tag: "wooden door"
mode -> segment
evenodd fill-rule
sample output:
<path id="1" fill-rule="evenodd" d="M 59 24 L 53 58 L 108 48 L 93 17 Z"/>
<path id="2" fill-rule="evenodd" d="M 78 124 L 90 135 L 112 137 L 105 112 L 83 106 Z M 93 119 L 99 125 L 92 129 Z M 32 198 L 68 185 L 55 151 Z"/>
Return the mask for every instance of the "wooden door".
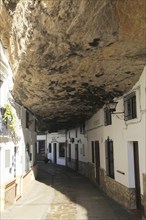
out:
<path id="1" fill-rule="evenodd" d="M 139 156 L 138 147 L 138 143 L 136 140 L 134 143 L 133 141 L 133 145 L 134 161 L 134 165 L 135 181 L 135 185 L 136 199 L 136 203 L 137 209 L 141 209 L 141 197 L 140 182 L 139 167 Z"/>
<path id="2" fill-rule="evenodd" d="M 57 162 L 57 147 L 55 142 L 53 145 L 53 150 L 54 154 L 53 152 L 54 156 L 54 164 L 58 163 Z"/>
<path id="3" fill-rule="evenodd" d="M 45 140 L 41 140 L 39 141 L 38 142 L 38 149 L 37 160 L 42 160 L 40 161 L 44 160 L 45 156 Z"/>
<path id="4" fill-rule="evenodd" d="M 99 141 L 95 141 L 95 156 L 96 170 L 96 181 L 99 185 L 100 183 L 100 154 L 99 145 Z"/>
<path id="5" fill-rule="evenodd" d="M 78 171 L 78 161 L 79 163 L 78 159 L 79 161 L 78 155 L 79 151 L 78 153 L 78 144 L 75 144 L 75 170 Z"/>

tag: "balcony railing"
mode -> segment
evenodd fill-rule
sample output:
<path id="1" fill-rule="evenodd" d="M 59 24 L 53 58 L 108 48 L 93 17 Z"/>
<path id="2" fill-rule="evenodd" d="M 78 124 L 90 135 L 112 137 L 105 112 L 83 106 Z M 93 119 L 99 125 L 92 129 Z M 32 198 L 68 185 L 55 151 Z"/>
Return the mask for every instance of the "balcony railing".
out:
<path id="1" fill-rule="evenodd" d="M 6 123 L 3 122 L 2 118 L 0 118 L 0 136 L 8 136 L 9 135 L 9 131 L 8 131 Z"/>
<path id="2" fill-rule="evenodd" d="M 3 118 L 3 116 L 5 109 L 4 108 L 0 108 L 0 136 L 8 136 L 9 134 L 9 132 L 7 128 L 7 122 L 4 122 L 2 116 Z"/>

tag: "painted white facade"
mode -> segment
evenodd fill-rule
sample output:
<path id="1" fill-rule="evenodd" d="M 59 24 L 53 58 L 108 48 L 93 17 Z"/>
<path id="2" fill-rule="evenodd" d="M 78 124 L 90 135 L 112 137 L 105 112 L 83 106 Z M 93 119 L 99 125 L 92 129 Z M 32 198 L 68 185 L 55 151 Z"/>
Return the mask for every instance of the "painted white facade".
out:
<path id="1" fill-rule="evenodd" d="M 77 139 L 85 139 L 81 141 L 85 143 L 85 156 L 79 153 L 78 157 L 80 161 L 77 163 L 84 162 L 87 164 L 83 167 L 86 169 L 86 165 L 90 163 L 94 171 L 93 174 L 96 180 L 96 165 L 95 161 L 93 162 L 92 142 L 98 141 L 99 145 L 100 163 L 100 170 L 104 170 L 106 175 L 108 176 L 107 171 L 105 144 L 106 139 L 108 139 L 113 141 L 114 172 L 114 181 L 128 188 L 128 189 L 132 189 L 136 187 L 135 181 L 134 164 L 134 142 L 136 142 L 138 146 L 139 160 L 139 168 L 140 188 L 140 192 L 143 199 L 146 199 L 146 195 L 144 195 L 146 189 L 144 189 L 144 179 L 143 175 L 146 175 L 146 67 L 145 67 L 139 80 L 131 90 L 123 96 L 114 100 L 118 102 L 116 112 L 124 112 L 124 97 L 125 97 L 135 91 L 136 97 L 136 107 L 137 117 L 133 119 L 128 120 L 124 120 L 124 113 L 116 114 L 112 114 L 112 124 L 105 126 L 104 123 L 104 107 L 95 114 L 87 121 L 85 123 L 85 135 L 83 136 L 79 135 L 76 139 L 75 134 L 77 128 L 67 131 L 67 162 L 69 157 L 69 149 L 70 137 L 74 137 L 74 143 L 71 143 L 71 160 L 75 160 L 75 149 L 74 145 L 77 143 Z M 70 166 L 69 162 L 66 164 Z M 146 203 L 144 200 L 143 203 Z"/>
<path id="2" fill-rule="evenodd" d="M 17 197 L 22 195 L 22 184 L 17 183 L 17 176 L 20 180 L 20 178 L 28 173 L 36 163 L 36 155 L 35 151 L 36 137 L 36 133 L 35 128 L 36 118 L 31 113 L 23 107 L 17 104 L 14 100 L 11 94 L 13 87 L 13 79 L 12 81 L 13 76 L 8 60 L 7 51 L 3 48 L 1 44 L 0 45 L 0 103 L 0 186 L 2 191 L 9 182 L 15 182 L 15 187 L 17 184 L 16 195 L 13 195 Z M 14 119 L 15 132 L 12 132 L 8 125 L 4 124 L 2 117 L 3 113 L 3 109 L 5 109 L 5 105 L 8 105 L 11 109 L 12 113 L 15 118 Z M 29 115 L 29 126 L 30 127 L 26 128 L 26 110 Z M 3 197 L 0 202 L 4 204 L 1 206 L 2 210 L 5 202 Z"/>
<path id="3" fill-rule="evenodd" d="M 39 141 L 45 140 L 45 155 L 50 161 L 51 162 L 55 164 L 62 165 L 66 165 L 66 161 L 65 157 L 66 153 L 66 135 L 65 131 L 62 131 L 54 133 L 49 133 L 45 135 L 37 135 L 37 152 L 39 152 Z M 61 145 L 63 146 L 60 146 Z"/>
<path id="4" fill-rule="evenodd" d="M 72 129 L 67 132 L 67 146 L 71 145 L 71 158 L 75 160 L 76 158 L 76 152 L 75 147 L 78 146 L 78 160 L 84 162 L 86 162 L 88 159 L 88 153 L 87 142 L 86 133 L 82 125 L 80 126 L 82 127 L 77 127 L 76 129 Z M 67 150 L 67 157 L 69 157 L 69 150 Z"/>

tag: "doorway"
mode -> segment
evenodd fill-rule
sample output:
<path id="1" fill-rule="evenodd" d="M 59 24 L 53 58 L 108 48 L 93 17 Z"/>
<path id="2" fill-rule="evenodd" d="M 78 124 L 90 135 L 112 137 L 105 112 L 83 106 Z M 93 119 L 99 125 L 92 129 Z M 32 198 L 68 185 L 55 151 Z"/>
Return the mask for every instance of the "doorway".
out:
<path id="1" fill-rule="evenodd" d="M 96 170 L 96 180 L 97 184 L 100 184 L 100 154 L 99 145 L 99 141 L 95 141 L 95 156 Z"/>
<path id="2" fill-rule="evenodd" d="M 79 153 L 78 144 L 75 144 L 75 170 L 78 171 L 78 159 L 79 161 L 78 155 Z"/>
<path id="3" fill-rule="evenodd" d="M 53 159 L 55 165 L 57 162 L 57 146 L 55 142 L 53 145 L 53 153 L 54 151 L 53 155 L 54 155 L 53 157 L 54 161 Z"/>
<path id="4" fill-rule="evenodd" d="M 45 156 L 45 140 L 39 140 L 38 143 L 38 149 L 37 156 L 37 160 L 42 161 L 44 160 Z"/>
<path id="5" fill-rule="evenodd" d="M 140 180 L 139 165 L 139 154 L 138 147 L 138 143 L 139 142 L 135 141 L 133 143 L 133 149 L 134 165 L 134 169 L 135 185 L 135 191 L 136 201 L 136 205 L 137 209 L 141 209 L 142 208 L 141 203 L 141 195 L 140 184 Z"/>

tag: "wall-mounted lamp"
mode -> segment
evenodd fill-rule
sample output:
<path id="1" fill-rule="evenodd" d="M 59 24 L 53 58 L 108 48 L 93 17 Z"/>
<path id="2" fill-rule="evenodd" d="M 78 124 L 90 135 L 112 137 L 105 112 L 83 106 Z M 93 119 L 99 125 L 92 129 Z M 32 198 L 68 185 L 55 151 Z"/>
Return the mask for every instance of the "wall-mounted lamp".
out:
<path id="1" fill-rule="evenodd" d="M 121 114 L 125 112 L 114 112 L 116 111 L 116 107 L 118 103 L 119 102 L 112 101 L 108 103 L 106 103 L 106 107 L 109 111 L 110 110 L 111 113 L 114 114 Z"/>

